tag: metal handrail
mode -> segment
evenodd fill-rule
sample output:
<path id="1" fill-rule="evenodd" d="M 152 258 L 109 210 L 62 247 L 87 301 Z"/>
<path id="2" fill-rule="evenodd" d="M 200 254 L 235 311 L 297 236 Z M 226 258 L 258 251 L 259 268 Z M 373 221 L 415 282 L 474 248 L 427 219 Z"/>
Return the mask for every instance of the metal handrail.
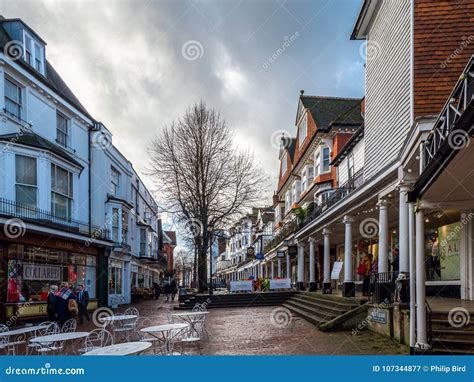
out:
<path id="1" fill-rule="evenodd" d="M 429 345 L 432 346 L 433 342 L 432 320 L 432 314 L 433 312 L 431 307 L 427 300 L 425 298 L 425 304 L 426 310 L 427 316 L 426 314 L 427 322 L 427 340 Z"/>

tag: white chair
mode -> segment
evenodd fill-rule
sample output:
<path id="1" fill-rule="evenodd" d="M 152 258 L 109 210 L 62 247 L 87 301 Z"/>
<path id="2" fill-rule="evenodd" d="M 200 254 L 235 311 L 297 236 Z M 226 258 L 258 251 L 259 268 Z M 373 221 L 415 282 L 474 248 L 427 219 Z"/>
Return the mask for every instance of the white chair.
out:
<path id="1" fill-rule="evenodd" d="M 83 354 L 84 353 L 94 350 L 94 349 L 109 346 L 114 344 L 113 336 L 110 332 L 102 328 L 98 328 L 100 329 L 95 329 L 91 331 L 85 339 L 84 347 L 78 351 Z"/>
<path id="2" fill-rule="evenodd" d="M 30 342 L 27 347 L 31 347 L 31 350 L 38 353 L 38 354 L 53 353 L 58 350 L 62 348 L 62 343 L 59 341 L 41 343 L 43 342 Z M 60 329 L 57 323 L 49 323 L 48 325 L 40 324 L 42 327 L 36 333 L 36 337 L 40 337 L 49 335 L 60 334 Z"/>
<path id="3" fill-rule="evenodd" d="M 142 332 L 141 329 L 152 326 L 153 325 L 151 319 L 147 317 L 141 317 L 137 320 L 136 325 L 136 329 L 135 333 L 136 333 L 138 337 L 138 341 L 143 342 L 151 342 L 153 345 L 153 350 L 154 354 L 157 354 L 158 348 L 156 344 L 158 341 L 159 343 L 158 338 L 151 335 L 145 332 Z"/>
<path id="4" fill-rule="evenodd" d="M 135 307 L 129 307 L 124 311 L 124 315 L 133 315 L 137 316 L 136 318 L 132 319 L 126 321 L 123 326 L 126 327 L 130 327 L 131 330 L 135 331 L 137 326 L 137 322 L 139 317 L 139 310 Z"/>
<path id="5" fill-rule="evenodd" d="M 75 332 L 77 328 L 77 323 L 76 319 L 72 318 L 71 318 L 64 323 L 61 329 L 61 332 L 64 333 L 68 333 Z"/>
<path id="6" fill-rule="evenodd" d="M 17 346 L 25 343 L 25 341 L 12 341 L 10 340 L 10 336 L 0 336 L 0 350 L 5 350 L 7 355 L 16 355 L 16 350 Z M 4 324 L 0 324 L 0 333 L 2 333 L 9 332 L 9 328 L 5 325 Z"/>

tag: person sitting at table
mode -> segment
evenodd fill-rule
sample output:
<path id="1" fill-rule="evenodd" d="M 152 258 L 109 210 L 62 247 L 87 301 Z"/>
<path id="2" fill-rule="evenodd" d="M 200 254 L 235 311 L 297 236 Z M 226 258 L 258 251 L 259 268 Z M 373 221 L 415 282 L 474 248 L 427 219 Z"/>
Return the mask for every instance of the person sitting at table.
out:
<path id="1" fill-rule="evenodd" d="M 76 300 L 78 304 L 78 312 L 79 324 L 83 324 L 83 318 L 84 314 L 86 318 L 89 323 L 90 321 L 89 315 L 87 312 L 87 308 L 89 301 L 89 296 L 88 292 L 84 290 L 84 286 L 80 283 L 77 287 L 77 295 Z"/>

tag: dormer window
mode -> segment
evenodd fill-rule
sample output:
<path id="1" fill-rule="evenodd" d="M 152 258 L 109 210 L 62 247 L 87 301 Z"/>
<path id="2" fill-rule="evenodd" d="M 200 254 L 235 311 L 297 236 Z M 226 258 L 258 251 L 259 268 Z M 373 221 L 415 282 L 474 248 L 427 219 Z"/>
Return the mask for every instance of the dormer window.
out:
<path id="1" fill-rule="evenodd" d="M 44 46 L 37 41 L 30 35 L 24 30 L 24 60 L 31 66 L 35 69 L 42 74 L 44 74 Z"/>
<path id="2" fill-rule="evenodd" d="M 308 116 L 304 115 L 300 123 L 299 128 L 299 145 L 301 146 L 306 138 L 307 134 L 307 117 Z"/>

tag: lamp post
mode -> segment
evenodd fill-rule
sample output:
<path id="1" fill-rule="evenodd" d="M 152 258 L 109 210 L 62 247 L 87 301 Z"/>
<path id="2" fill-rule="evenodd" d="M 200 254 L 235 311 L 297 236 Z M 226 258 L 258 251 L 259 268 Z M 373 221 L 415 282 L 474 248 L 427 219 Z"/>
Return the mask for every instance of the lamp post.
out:
<path id="1" fill-rule="evenodd" d="M 212 270 L 212 260 L 213 252 L 212 254 L 213 236 L 213 226 L 212 224 L 208 226 L 208 230 L 210 237 L 210 248 L 209 246 L 210 260 L 209 262 L 210 266 L 210 273 L 209 271 L 210 276 L 209 289 L 209 294 L 212 295 L 213 295 L 213 289 Z"/>

